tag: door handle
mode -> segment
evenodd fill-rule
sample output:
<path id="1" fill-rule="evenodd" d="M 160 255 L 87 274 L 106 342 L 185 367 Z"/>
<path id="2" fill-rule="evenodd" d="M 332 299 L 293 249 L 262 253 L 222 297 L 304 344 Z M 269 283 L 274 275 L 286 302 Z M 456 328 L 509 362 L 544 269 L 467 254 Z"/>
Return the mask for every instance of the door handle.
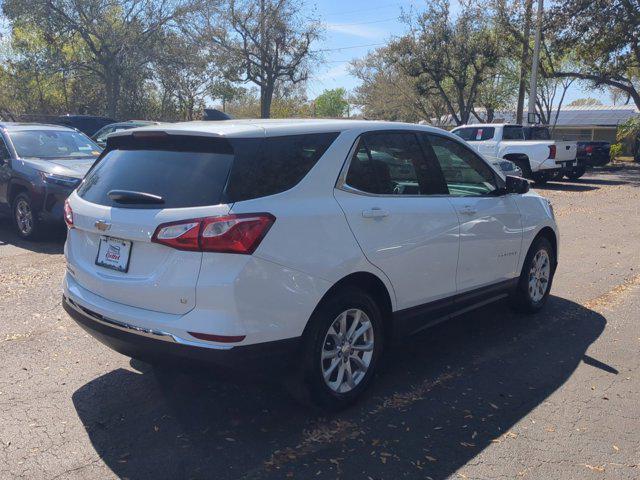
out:
<path id="1" fill-rule="evenodd" d="M 477 214 L 477 210 L 469 206 L 464 206 L 460 211 L 461 214 L 468 215 L 473 215 Z"/>
<path id="2" fill-rule="evenodd" d="M 385 210 L 376 207 L 373 208 L 368 210 L 363 210 L 361 215 L 365 218 L 381 218 L 389 216 L 389 212 Z"/>

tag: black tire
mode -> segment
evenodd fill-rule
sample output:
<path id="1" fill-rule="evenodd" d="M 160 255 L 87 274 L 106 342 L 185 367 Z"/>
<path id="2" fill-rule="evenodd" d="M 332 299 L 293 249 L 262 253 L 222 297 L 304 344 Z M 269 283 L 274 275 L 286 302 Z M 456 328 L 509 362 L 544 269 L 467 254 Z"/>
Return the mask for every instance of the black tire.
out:
<path id="1" fill-rule="evenodd" d="M 33 209 L 32 199 L 28 193 L 22 192 L 16 196 L 13 202 L 12 209 L 12 215 L 14 224 L 16 228 L 16 233 L 22 238 L 28 240 L 35 240 L 40 238 L 41 230 L 41 223 L 38 218 L 38 212 Z"/>
<path id="2" fill-rule="evenodd" d="M 535 174 L 534 177 L 534 183 L 537 185 L 544 185 L 548 183 L 549 178 L 542 174 Z"/>
<path id="3" fill-rule="evenodd" d="M 526 313 L 535 313 L 541 310 L 544 306 L 548 298 L 552 285 L 556 262 L 555 252 L 549 240 L 543 237 L 538 237 L 531 246 L 527 254 L 515 292 L 512 294 L 511 299 L 512 306 L 518 311 Z M 549 264 L 549 276 L 544 293 L 540 299 L 534 299 L 531 292 L 530 287 L 531 274 L 534 261 L 539 251 L 545 251 Z"/>
<path id="4" fill-rule="evenodd" d="M 336 411 L 343 409 L 354 403 L 371 384 L 379 358 L 383 349 L 384 335 L 382 312 L 372 297 L 360 289 L 349 287 L 322 302 L 311 317 L 303 338 L 302 364 L 301 381 L 297 392 L 292 392 L 297 398 L 305 403 L 323 410 Z M 325 342 L 325 338 L 333 324 L 342 313 L 351 309 L 359 309 L 369 318 L 373 332 L 373 349 L 369 365 L 365 373 L 351 390 L 346 392 L 336 392 L 329 387 L 323 376 L 323 366 L 332 363 L 334 359 L 321 361 L 323 349 L 330 343 L 330 338 Z M 352 359 L 345 360 L 342 356 L 342 360 L 338 358 L 338 365 L 335 370 L 342 368 L 341 361 L 345 362 L 352 370 Z M 336 345 L 335 351 L 340 351 L 340 346 Z M 347 318 L 347 325 L 353 324 L 353 317 L 350 324 Z"/>
<path id="5" fill-rule="evenodd" d="M 506 158 L 504 159 L 509 160 L 516 164 L 522 171 L 523 177 L 527 179 L 533 179 L 533 173 L 532 173 L 529 160 L 525 157 L 526 158 Z"/>
<path id="6" fill-rule="evenodd" d="M 570 180 L 574 181 L 577 180 L 583 176 L 586 172 L 586 168 L 584 167 L 574 167 L 570 172 L 566 173 L 566 177 Z"/>

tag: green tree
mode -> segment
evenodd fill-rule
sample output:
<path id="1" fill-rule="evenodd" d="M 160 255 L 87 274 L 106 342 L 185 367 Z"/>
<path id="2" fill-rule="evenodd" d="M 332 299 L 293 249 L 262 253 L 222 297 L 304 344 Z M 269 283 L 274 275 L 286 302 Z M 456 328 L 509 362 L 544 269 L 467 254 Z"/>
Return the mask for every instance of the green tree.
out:
<path id="1" fill-rule="evenodd" d="M 217 63 L 224 68 L 226 79 L 232 82 L 250 82 L 258 86 L 260 93 L 260 117 L 269 118 L 276 89 L 284 84 L 300 85 L 308 80 L 309 66 L 318 58 L 311 49 L 312 43 L 320 37 L 320 23 L 305 15 L 302 0 L 222 0 L 218 2 L 204 2 L 183 24 L 182 28 L 204 48 L 208 48 L 217 59 Z"/>
<path id="2" fill-rule="evenodd" d="M 217 80 L 211 85 L 210 94 L 214 100 L 220 100 L 223 112 L 227 112 L 227 105 L 235 100 L 240 99 L 245 97 L 247 93 L 247 89 L 243 87 L 234 84 L 225 79 Z"/>
<path id="3" fill-rule="evenodd" d="M 174 32 L 167 32 L 162 42 L 163 47 L 158 53 L 154 63 L 155 75 L 161 91 L 161 118 L 168 119 L 173 116 L 175 120 L 193 120 L 199 117 L 205 105 L 206 98 L 211 92 L 215 77 L 215 71 L 207 55 L 197 50 L 194 51 L 193 46 L 187 38 Z"/>
<path id="4" fill-rule="evenodd" d="M 549 30 L 555 33 L 554 48 L 575 52 L 576 61 L 575 68 L 554 71 L 551 75 L 561 78 L 569 77 L 589 82 L 594 88 L 613 87 L 621 91 L 640 108 L 640 0 L 566 0 L 556 4 L 549 14 L 551 28 Z"/>
<path id="5" fill-rule="evenodd" d="M 589 97 L 587 98 L 580 98 L 573 101 L 568 104 L 568 106 L 572 106 L 576 107 L 581 106 L 598 106 L 603 105 L 601 101 L 595 98 Z"/>
<path id="6" fill-rule="evenodd" d="M 338 88 L 324 91 L 315 100 L 315 115 L 319 117 L 334 118 L 343 117 L 348 114 L 349 107 L 349 103 L 346 97 L 348 92 L 343 88 Z"/>
<path id="7" fill-rule="evenodd" d="M 492 20 L 487 13 L 485 6 L 463 1 L 459 14 L 454 19 L 450 13 L 450 0 L 437 0 L 428 4 L 426 10 L 414 19 L 407 19 L 412 33 L 394 42 L 393 48 L 396 52 L 399 63 L 407 74 L 418 81 L 418 88 L 425 92 L 435 90 L 446 106 L 449 114 L 456 124 L 460 125 L 468 122 L 477 100 L 481 84 L 496 71 L 503 53 L 500 35 L 492 25 Z"/>
<path id="8" fill-rule="evenodd" d="M 619 126 L 617 134 L 617 141 L 620 142 L 628 141 L 631 145 L 632 154 L 635 162 L 640 162 L 640 116 L 636 116 L 631 118 Z"/>
<path id="9" fill-rule="evenodd" d="M 140 82 L 149 76 L 148 68 L 161 43 L 163 30 L 187 10 L 187 0 L 4 0 L 2 7 L 4 13 L 10 21 L 13 31 L 38 31 L 45 41 L 43 55 L 59 72 L 72 71 L 79 75 L 91 76 L 101 85 L 106 104 L 105 113 L 113 117 L 118 116 L 123 89 L 141 96 L 147 93 L 138 83 L 129 88 L 132 82 Z"/>
<path id="10" fill-rule="evenodd" d="M 380 48 L 361 59 L 351 61 L 349 72 L 360 81 L 360 85 L 354 89 L 353 103 L 360 108 L 363 117 L 367 119 L 414 122 L 425 121 L 431 122 L 435 119 L 435 124 L 446 115 L 446 108 L 434 88 L 430 91 L 424 91 L 425 84 L 410 76 L 397 63 L 392 46 Z"/>
<path id="11" fill-rule="evenodd" d="M 496 112 L 510 109 L 516 99 L 516 94 L 519 78 L 516 73 L 515 63 L 508 58 L 502 58 L 497 67 L 486 75 L 479 88 L 476 104 L 484 110 L 484 114 L 479 114 L 474 106 L 473 113 L 479 120 L 490 123 L 493 122 Z"/>

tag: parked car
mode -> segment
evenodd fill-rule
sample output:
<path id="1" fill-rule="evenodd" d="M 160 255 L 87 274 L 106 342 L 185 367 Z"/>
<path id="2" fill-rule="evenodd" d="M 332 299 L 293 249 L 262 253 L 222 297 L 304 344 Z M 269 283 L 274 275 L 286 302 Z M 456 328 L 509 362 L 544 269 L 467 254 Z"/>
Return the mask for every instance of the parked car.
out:
<path id="1" fill-rule="evenodd" d="M 46 121 L 48 123 L 52 123 L 67 126 L 78 130 L 90 137 L 94 135 L 101 128 L 106 125 L 111 124 L 116 122 L 116 120 L 106 117 L 90 115 L 62 115 Z"/>
<path id="2" fill-rule="evenodd" d="M 611 143 L 604 141 L 590 141 L 586 142 L 582 141 L 578 143 L 578 159 L 582 160 L 587 167 L 603 166 L 610 162 L 610 151 Z"/>
<path id="3" fill-rule="evenodd" d="M 523 173 L 521 169 L 513 162 L 508 160 L 502 159 L 495 159 L 489 158 L 490 163 L 506 176 L 507 175 L 515 176 L 519 177 L 523 177 Z"/>
<path id="4" fill-rule="evenodd" d="M 184 123 L 117 132 L 108 138 L 106 150 L 68 200 L 64 214 L 69 228 L 65 252 L 67 261 L 63 307 L 89 333 L 118 352 L 159 365 L 185 358 L 231 366 L 277 364 L 300 379 L 300 393 L 325 408 L 341 408 L 353 402 L 370 384 L 385 344 L 488 302 L 507 297 L 522 311 L 539 312 L 547 300 L 558 258 L 558 233 L 550 203 L 529 189 L 527 180 L 502 176 L 457 136 L 436 128 L 411 124 L 341 120 L 259 120 Z"/>
<path id="5" fill-rule="evenodd" d="M 542 184 L 556 177 L 560 171 L 576 164 L 576 142 L 559 142 L 548 139 L 542 140 L 526 140 L 523 126 L 514 124 L 473 124 L 455 128 L 452 132 L 468 142 L 474 148 L 484 155 L 506 159 L 514 162 L 522 170 L 525 177 Z"/>
<path id="6" fill-rule="evenodd" d="M 140 120 L 131 120 L 124 122 L 113 123 L 103 127 L 94 134 L 92 138 L 97 144 L 104 148 L 106 144 L 107 136 L 115 132 L 145 126 L 161 124 L 160 122 Z"/>
<path id="7" fill-rule="evenodd" d="M 12 216 L 18 235 L 26 239 L 36 238 L 41 232 L 45 223 L 58 222 L 62 224 L 64 202 L 73 189 L 77 186 L 102 150 L 90 139 L 82 133 L 70 128 L 54 125 L 10 123 L 0 123 L 0 208 Z"/>

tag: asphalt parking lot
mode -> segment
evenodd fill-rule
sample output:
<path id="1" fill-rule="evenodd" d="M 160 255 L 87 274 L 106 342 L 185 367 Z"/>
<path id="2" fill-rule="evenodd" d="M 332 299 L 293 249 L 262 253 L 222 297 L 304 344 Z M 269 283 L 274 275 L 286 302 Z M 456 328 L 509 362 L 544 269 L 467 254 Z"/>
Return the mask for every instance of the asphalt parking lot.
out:
<path id="1" fill-rule="evenodd" d="M 159 478 L 352 478 L 375 479 L 419 478 L 640 479 L 640 169 L 628 166 L 592 172 L 577 182 L 551 183 L 538 191 L 552 199 L 561 232 L 560 265 L 547 309 L 537 316 L 514 315 L 502 302 L 441 325 L 388 351 L 376 382 L 364 401 L 339 415 L 324 417 L 297 404 L 276 381 L 245 374 L 215 375 L 211 372 L 163 373 L 120 355 L 95 342 L 68 318 L 60 306 L 64 232 L 57 233 L 50 241 L 34 244 L 18 241 L 5 219 L 0 226 L 0 478 L 56 479 Z"/>

